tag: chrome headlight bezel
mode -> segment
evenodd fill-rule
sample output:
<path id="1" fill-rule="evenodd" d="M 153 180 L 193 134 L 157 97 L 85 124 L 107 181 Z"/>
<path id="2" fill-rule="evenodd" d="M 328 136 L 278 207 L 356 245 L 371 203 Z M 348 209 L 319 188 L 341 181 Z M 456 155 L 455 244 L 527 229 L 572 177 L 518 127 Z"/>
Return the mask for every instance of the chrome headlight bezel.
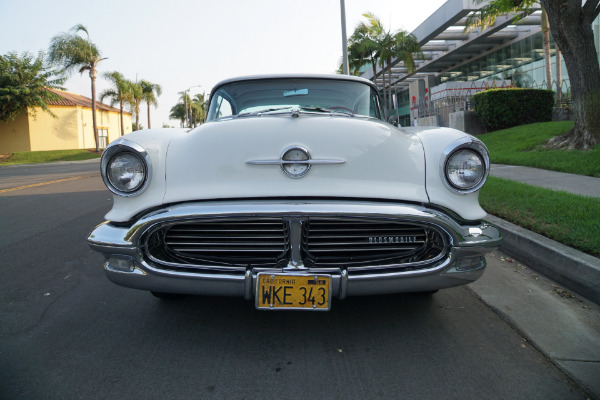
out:
<path id="1" fill-rule="evenodd" d="M 139 144 L 123 139 L 118 139 L 107 147 L 102 155 L 101 164 L 101 173 L 104 183 L 111 192 L 122 197 L 131 197 L 138 196 L 146 190 L 152 177 L 152 166 L 150 157 L 147 153 Z M 112 160 L 123 153 L 130 153 L 139 159 L 144 166 L 145 172 L 143 183 L 133 191 L 124 191 L 115 187 L 109 178 L 107 169 L 110 165 Z"/>
<path id="2" fill-rule="evenodd" d="M 464 195 L 473 193 L 478 191 L 485 183 L 489 174 L 490 166 L 490 162 L 488 150 L 482 142 L 474 137 L 469 135 L 469 136 L 454 142 L 445 149 L 440 160 L 440 174 L 445 186 L 451 191 L 455 193 Z M 467 188 L 460 188 L 452 184 L 447 172 L 448 160 L 458 152 L 463 150 L 467 150 L 472 152 L 481 159 L 483 168 L 484 170 L 480 180 L 474 185 Z"/>

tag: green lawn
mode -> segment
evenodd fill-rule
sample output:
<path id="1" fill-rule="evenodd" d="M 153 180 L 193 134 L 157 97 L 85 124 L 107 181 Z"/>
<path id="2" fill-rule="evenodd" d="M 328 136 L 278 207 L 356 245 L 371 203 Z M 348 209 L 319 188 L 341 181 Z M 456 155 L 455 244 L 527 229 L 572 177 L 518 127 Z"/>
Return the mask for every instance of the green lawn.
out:
<path id="1" fill-rule="evenodd" d="M 75 161 L 99 158 L 102 153 L 97 153 L 86 150 L 57 150 L 55 151 L 43 151 L 21 152 L 13 153 L 6 159 L 0 161 L 0 165 L 8 165 L 52 162 L 61 161 Z"/>
<path id="2" fill-rule="evenodd" d="M 524 125 L 480 135 L 477 137 L 484 142 L 488 148 L 492 163 L 526 166 L 590 176 L 600 177 L 600 146 L 595 146 L 591 151 L 575 151 L 549 150 L 542 146 L 551 138 L 566 132 L 573 127 L 573 121 L 564 122 L 547 122 Z"/>
<path id="3" fill-rule="evenodd" d="M 495 177 L 489 177 L 481 191 L 479 199 L 483 208 L 489 213 L 564 244 L 600 258 L 600 199 L 582 196 L 549 189 L 536 187 Z"/>
<path id="4" fill-rule="evenodd" d="M 495 177 L 490 177 L 480 193 L 480 203 L 487 212 L 564 244 L 595 256 L 600 256 L 600 199 L 588 197 L 536 187 Z M 573 127 L 573 121 L 549 122 L 524 125 L 477 136 L 488 146 L 492 163 L 527 166 L 588 176 L 600 177 L 600 145 L 589 151 L 569 151 L 547 150 L 543 145 L 551 138 L 566 132 Z"/>

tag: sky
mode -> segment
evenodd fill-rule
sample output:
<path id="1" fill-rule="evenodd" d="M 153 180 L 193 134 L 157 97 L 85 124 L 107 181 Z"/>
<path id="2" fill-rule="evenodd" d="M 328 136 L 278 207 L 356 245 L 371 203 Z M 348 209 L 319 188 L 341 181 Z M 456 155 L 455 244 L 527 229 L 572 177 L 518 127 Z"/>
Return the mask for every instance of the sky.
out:
<path id="1" fill-rule="evenodd" d="M 47 51 L 52 37 L 79 24 L 86 26 L 93 41 L 107 59 L 98 64 L 97 94 L 111 85 L 100 76 L 104 73 L 118 71 L 132 81 L 143 79 L 161 85 L 163 94 L 158 98 L 158 107 L 151 109 L 152 127 L 179 126 L 179 122 L 168 118 L 170 110 L 178 101 L 180 92 L 189 89 L 190 95 L 205 92 L 207 96 L 215 85 L 222 80 L 237 76 L 276 73 L 335 73 L 341 61 L 342 50 L 340 0 L 210 0 L 185 1 L 181 0 L 108 0 L 84 2 L 71 0 L 0 0 L 0 54 Z M 410 32 L 442 5 L 446 0 L 345 0 L 347 36 L 351 35 L 354 29 L 364 18 L 362 13 L 373 12 L 390 31 L 402 29 Z M 91 97 L 89 75 L 75 72 L 64 85 L 68 91 Z M 140 111 L 141 126 L 147 127 L 146 105 Z"/>

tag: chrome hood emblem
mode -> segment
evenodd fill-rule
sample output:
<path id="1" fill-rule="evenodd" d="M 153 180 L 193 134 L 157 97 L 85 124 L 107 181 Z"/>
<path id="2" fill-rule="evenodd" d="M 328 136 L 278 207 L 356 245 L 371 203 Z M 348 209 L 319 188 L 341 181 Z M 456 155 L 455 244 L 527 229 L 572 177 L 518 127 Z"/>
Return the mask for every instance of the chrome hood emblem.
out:
<path id="1" fill-rule="evenodd" d="M 310 153 L 304 148 L 300 146 L 292 146 L 285 149 L 281 154 L 280 159 L 266 160 L 253 160 L 247 161 L 247 164 L 256 165 L 280 165 L 286 175 L 293 178 L 300 178 L 307 174 L 312 164 L 313 165 L 342 164 L 346 160 L 336 159 L 311 159 Z"/>

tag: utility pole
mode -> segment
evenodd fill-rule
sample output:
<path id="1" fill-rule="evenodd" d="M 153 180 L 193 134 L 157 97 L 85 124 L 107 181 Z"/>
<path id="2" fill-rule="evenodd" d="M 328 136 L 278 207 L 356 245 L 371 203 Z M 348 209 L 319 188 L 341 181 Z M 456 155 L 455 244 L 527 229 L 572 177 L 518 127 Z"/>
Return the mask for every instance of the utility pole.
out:
<path id="1" fill-rule="evenodd" d="M 346 29 L 345 5 L 345 0 L 340 0 L 341 17 L 342 37 L 343 62 L 343 74 L 349 75 L 348 60 L 347 38 Z"/>

